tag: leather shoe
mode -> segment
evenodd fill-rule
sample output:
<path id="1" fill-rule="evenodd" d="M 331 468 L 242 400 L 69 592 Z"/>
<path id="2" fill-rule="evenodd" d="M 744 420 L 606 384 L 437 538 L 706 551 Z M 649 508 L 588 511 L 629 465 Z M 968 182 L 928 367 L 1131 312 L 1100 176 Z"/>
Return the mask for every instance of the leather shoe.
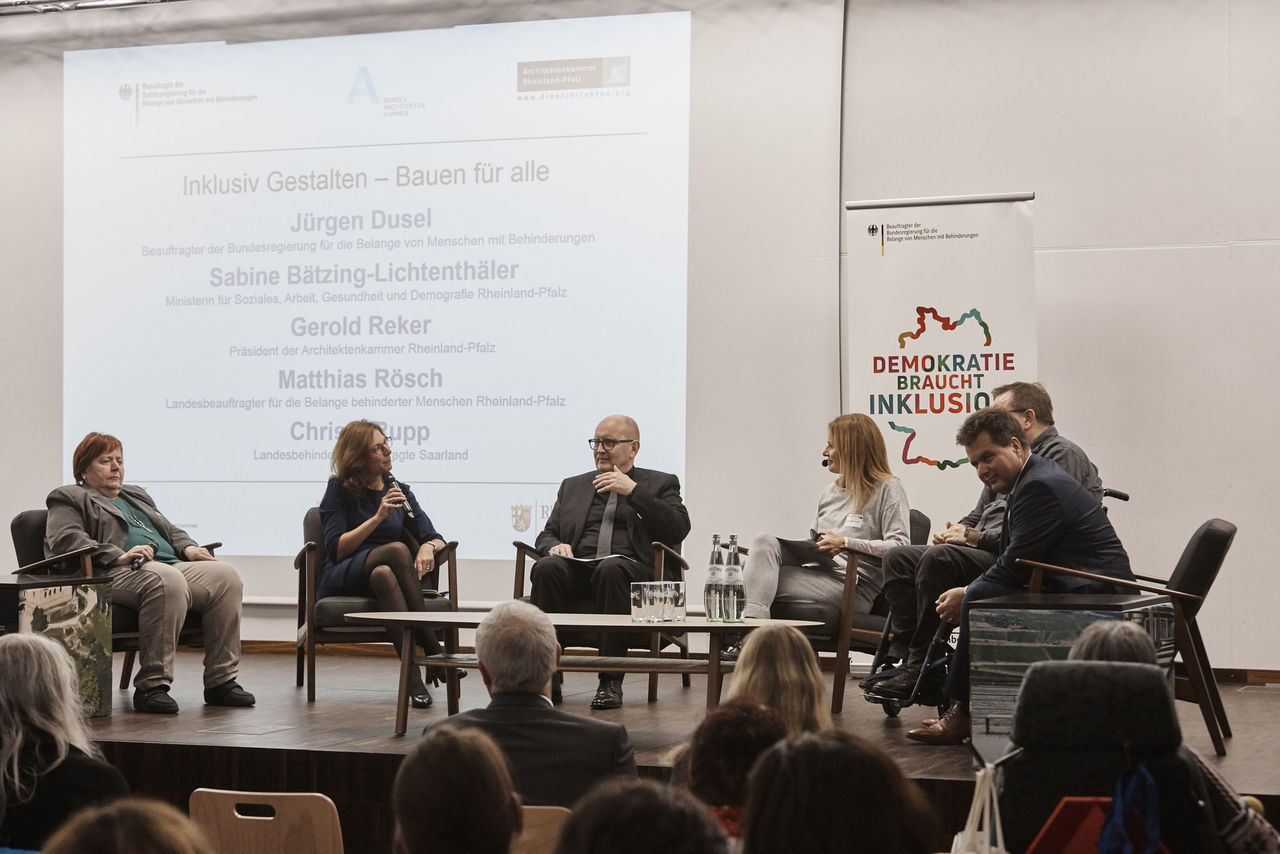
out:
<path id="1" fill-rule="evenodd" d="M 969 712 L 964 710 L 965 702 L 956 702 L 936 723 L 911 730 L 907 734 L 908 738 L 927 744 L 942 745 L 957 745 L 963 743 L 970 735 L 971 718 Z"/>
<path id="2" fill-rule="evenodd" d="M 418 688 L 410 687 L 410 702 L 413 708 L 420 709 L 425 709 L 430 707 L 433 703 L 433 699 L 425 685 Z"/>
<path id="3" fill-rule="evenodd" d="M 591 703 L 591 709 L 596 710 L 608 710 L 620 708 L 622 704 L 622 681 L 615 679 L 601 679 L 596 693 Z"/>
<path id="4" fill-rule="evenodd" d="M 232 679 L 212 689 L 206 688 L 204 692 L 205 703 L 209 705 L 235 707 L 252 707 L 257 699 L 239 685 L 236 680 Z"/>
<path id="5" fill-rule="evenodd" d="M 133 703 L 135 710 L 143 713 L 154 714 L 176 714 L 179 710 L 178 704 L 169 695 L 169 685 L 163 685 L 148 689 L 136 689 L 133 696 Z"/>
<path id="6" fill-rule="evenodd" d="M 903 665 L 899 664 L 889 667 L 885 667 L 875 672 L 870 674 L 859 682 L 859 688 L 864 691 L 869 690 L 872 686 L 892 678 L 896 677 L 906 669 Z"/>
<path id="7" fill-rule="evenodd" d="M 563 692 L 562 688 L 563 682 L 563 672 L 557 671 L 553 674 L 551 688 L 551 699 L 554 705 L 560 705 L 563 701 Z"/>

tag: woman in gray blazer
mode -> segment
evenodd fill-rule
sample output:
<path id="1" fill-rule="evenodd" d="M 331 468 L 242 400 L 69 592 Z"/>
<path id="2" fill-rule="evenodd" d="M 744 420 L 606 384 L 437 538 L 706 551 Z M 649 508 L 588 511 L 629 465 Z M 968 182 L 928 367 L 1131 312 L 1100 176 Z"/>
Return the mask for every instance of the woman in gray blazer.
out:
<path id="1" fill-rule="evenodd" d="M 45 551 L 47 557 L 87 546 L 94 546 L 93 562 L 110 573 L 114 602 L 139 611 L 140 668 L 135 679 L 134 707 L 141 713 L 176 714 L 178 705 L 169 695 L 178 636 L 189 609 L 201 613 L 205 647 L 204 670 L 204 698 L 207 705 L 252 706 L 256 699 L 236 682 L 239 661 L 242 582 L 234 569 L 216 558 L 163 516 L 143 487 L 124 484 L 123 446 L 115 437 L 93 431 L 82 440 L 73 453 L 74 485 L 62 486 L 49 493 Z"/>

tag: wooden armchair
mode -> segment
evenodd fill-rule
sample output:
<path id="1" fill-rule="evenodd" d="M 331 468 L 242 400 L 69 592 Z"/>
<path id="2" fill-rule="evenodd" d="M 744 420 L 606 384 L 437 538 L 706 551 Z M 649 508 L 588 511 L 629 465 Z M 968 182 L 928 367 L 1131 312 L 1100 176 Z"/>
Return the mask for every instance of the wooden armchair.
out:
<path id="1" fill-rule="evenodd" d="M 348 613 L 382 610 L 373 597 L 347 596 L 332 596 L 316 599 L 316 573 L 326 560 L 323 531 L 318 507 L 311 507 L 304 516 L 303 527 L 304 545 L 295 558 L 294 565 L 298 573 L 297 686 L 307 685 L 307 702 L 315 702 L 315 647 L 327 643 L 362 643 L 391 642 L 387 629 L 377 626 L 348 624 L 345 618 Z M 457 541 L 450 541 L 436 555 L 436 569 L 423 579 L 426 609 L 430 611 L 456 611 L 458 598 L 457 569 Z M 436 590 L 443 565 L 448 586 L 442 594 Z M 414 542 L 411 552 L 418 547 Z"/>
<path id="2" fill-rule="evenodd" d="M 45 508 L 19 512 L 11 522 L 11 535 L 19 565 L 18 573 L 64 574 L 90 578 L 95 577 L 95 568 L 90 557 L 95 548 L 89 546 L 44 559 L 43 545 L 48 512 Z M 138 613 L 136 609 L 113 602 L 111 610 L 112 622 L 112 651 L 125 653 L 118 689 L 126 690 L 129 686 L 137 653 L 140 649 Z M 178 640 L 179 645 L 201 646 L 203 642 L 200 613 L 189 611 L 183 625 Z M 204 545 L 211 553 L 223 545 L 220 541 Z"/>
<path id="3" fill-rule="evenodd" d="M 1017 563 L 1031 569 L 1029 593 L 1041 593 L 1045 572 L 1066 574 L 1105 582 L 1132 589 L 1169 596 L 1174 610 L 1175 645 L 1185 672 L 1174 681 L 1177 698 L 1198 703 L 1217 755 L 1226 755 L 1224 740 L 1232 734 L 1196 619 L 1199 610 L 1224 561 L 1237 530 L 1235 524 L 1216 518 L 1203 523 L 1192 536 L 1168 581 L 1135 574 L 1138 581 L 1130 582 L 1073 569 L 1021 559 Z"/>

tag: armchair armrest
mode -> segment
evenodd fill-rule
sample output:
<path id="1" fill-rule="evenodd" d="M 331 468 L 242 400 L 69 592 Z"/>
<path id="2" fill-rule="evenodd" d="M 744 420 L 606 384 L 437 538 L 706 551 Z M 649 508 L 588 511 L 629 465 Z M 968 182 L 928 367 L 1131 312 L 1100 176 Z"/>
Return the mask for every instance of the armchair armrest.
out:
<path id="1" fill-rule="evenodd" d="M 531 556 L 535 560 L 542 555 L 536 548 L 522 541 L 512 541 L 516 551 L 514 585 L 513 599 L 521 599 L 524 595 L 526 571 L 526 559 Z"/>
<path id="2" fill-rule="evenodd" d="M 1168 588 L 1161 585 L 1154 585 L 1120 579 L 1070 568 L 1019 558 L 1016 563 L 1031 568 L 1031 578 L 1028 588 L 1031 593 L 1040 593 L 1043 585 L 1043 573 L 1047 571 L 1100 581 L 1142 591 L 1166 595 L 1178 601 L 1200 601 L 1201 597 Z"/>
<path id="3" fill-rule="evenodd" d="M 92 561 L 90 556 L 94 550 L 95 546 L 83 546 L 81 548 L 26 565 L 15 570 L 15 574 L 49 574 L 55 569 L 74 562 L 79 563 L 79 570 L 83 577 L 94 577 Z"/>
<path id="4" fill-rule="evenodd" d="M 655 554 L 654 569 L 654 581 L 665 581 L 665 560 L 674 560 L 679 568 L 682 578 L 689 568 L 687 561 L 675 550 L 663 543 L 653 540 L 652 545 Z"/>
<path id="5" fill-rule="evenodd" d="M 442 563 L 447 566 L 446 577 L 448 584 L 447 589 L 451 610 L 457 611 L 460 597 L 458 589 L 457 556 L 458 541 L 447 541 L 443 548 L 436 552 L 436 565 L 437 571 Z"/>

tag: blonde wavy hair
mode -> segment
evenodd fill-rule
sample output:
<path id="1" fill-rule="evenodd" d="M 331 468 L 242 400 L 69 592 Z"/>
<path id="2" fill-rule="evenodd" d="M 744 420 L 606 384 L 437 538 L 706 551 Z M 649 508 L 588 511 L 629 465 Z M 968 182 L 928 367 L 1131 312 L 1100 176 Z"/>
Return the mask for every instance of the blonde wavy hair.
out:
<path id="1" fill-rule="evenodd" d="M 828 426 L 829 442 L 837 454 L 841 470 L 837 483 L 842 487 L 853 492 L 855 510 L 860 512 L 882 482 L 894 476 L 889 466 L 886 446 L 880 428 L 870 417 L 864 414 L 844 414 L 831 421 Z"/>
<path id="2" fill-rule="evenodd" d="M 789 737 L 805 732 L 818 732 L 830 729 L 832 724 L 826 701 L 825 688 L 817 657 L 805 636 L 794 627 L 781 625 L 766 625 L 747 633 L 740 655 L 734 670 L 728 697 L 750 697 L 774 710 L 783 719 Z"/>

